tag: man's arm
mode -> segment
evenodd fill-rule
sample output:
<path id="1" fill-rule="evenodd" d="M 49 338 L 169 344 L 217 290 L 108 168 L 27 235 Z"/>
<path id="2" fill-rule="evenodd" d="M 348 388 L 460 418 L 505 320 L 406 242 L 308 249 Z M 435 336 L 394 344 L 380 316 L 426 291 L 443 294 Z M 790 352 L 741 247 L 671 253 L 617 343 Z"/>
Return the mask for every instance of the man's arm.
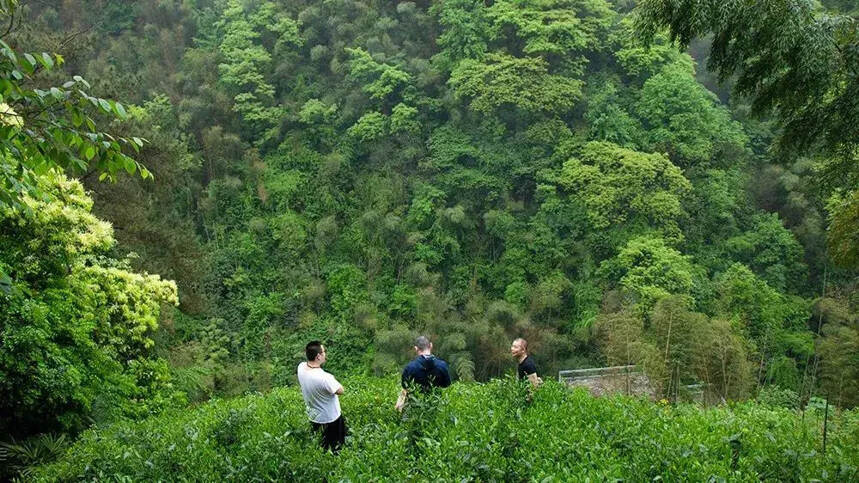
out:
<path id="1" fill-rule="evenodd" d="M 437 382 L 437 386 L 442 387 L 448 387 L 451 385 L 451 381 L 449 372 L 449 368 L 446 362 L 444 362 L 441 367 L 439 380 Z"/>
<path id="2" fill-rule="evenodd" d="M 537 376 L 536 372 L 527 375 L 528 379 L 533 387 L 536 388 L 540 386 L 543 382 L 541 378 Z"/>
<path id="3" fill-rule="evenodd" d="M 344 394 L 344 387 L 336 379 L 333 375 L 331 375 L 328 384 L 328 389 L 331 394 L 340 395 Z"/>

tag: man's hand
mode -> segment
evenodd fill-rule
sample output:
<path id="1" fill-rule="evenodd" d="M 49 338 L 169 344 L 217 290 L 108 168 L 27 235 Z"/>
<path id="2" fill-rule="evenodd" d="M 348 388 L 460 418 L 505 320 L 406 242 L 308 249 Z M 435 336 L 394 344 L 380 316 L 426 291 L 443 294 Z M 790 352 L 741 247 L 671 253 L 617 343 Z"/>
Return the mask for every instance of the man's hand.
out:
<path id="1" fill-rule="evenodd" d="M 528 378 L 532 386 L 532 387 L 536 388 L 543 384 L 543 380 L 535 373 L 528 375 Z"/>
<path id="2" fill-rule="evenodd" d="M 395 409 L 399 412 L 403 412 L 402 411 L 406 403 L 407 397 L 408 392 L 404 389 L 402 389 L 400 394 L 395 405 Z"/>

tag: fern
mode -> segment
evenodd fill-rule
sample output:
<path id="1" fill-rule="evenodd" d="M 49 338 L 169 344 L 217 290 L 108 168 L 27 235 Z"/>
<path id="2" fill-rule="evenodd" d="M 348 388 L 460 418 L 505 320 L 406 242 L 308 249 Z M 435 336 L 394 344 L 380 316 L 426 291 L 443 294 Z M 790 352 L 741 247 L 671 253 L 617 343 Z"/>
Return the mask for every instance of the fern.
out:
<path id="1" fill-rule="evenodd" d="M 43 434 L 17 443 L 14 438 L 8 442 L 0 442 L 0 459 L 5 469 L 1 476 L 8 477 L 28 478 L 32 476 L 34 467 L 54 461 L 69 445 L 65 434 Z"/>

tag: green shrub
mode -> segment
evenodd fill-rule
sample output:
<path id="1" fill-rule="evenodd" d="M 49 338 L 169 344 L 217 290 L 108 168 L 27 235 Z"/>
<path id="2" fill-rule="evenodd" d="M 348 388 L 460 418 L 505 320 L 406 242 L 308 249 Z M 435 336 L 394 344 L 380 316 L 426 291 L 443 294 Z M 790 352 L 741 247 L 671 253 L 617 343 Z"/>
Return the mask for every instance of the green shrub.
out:
<path id="1" fill-rule="evenodd" d="M 788 389 L 784 389 L 778 386 L 765 386 L 760 390 L 756 399 L 761 404 L 792 409 L 797 409 L 800 403 L 799 396 L 795 391 Z"/>
<path id="2" fill-rule="evenodd" d="M 459 383 L 439 393 L 413 399 L 402 416 L 392 408 L 399 388 L 396 379 L 356 377 L 343 380 L 346 391 L 340 402 L 350 430 L 344 449 L 336 456 L 320 449 L 307 421 L 300 393 L 294 386 L 230 400 L 216 400 L 192 410 L 173 411 L 136 423 L 123 423 L 86 432 L 58 462 L 36 469 L 35 478 L 42 481 L 85 479 L 133 480 L 211 480 L 368 481 L 374 479 L 444 481 L 570 481 L 620 479 L 638 482 L 660 478 L 671 481 L 736 480 L 740 481 L 817 479 L 843 482 L 859 478 L 856 466 L 859 444 L 859 416 L 848 411 L 831 420 L 827 455 L 820 455 L 822 418 L 750 402 L 708 409 L 683 404 L 675 406 L 620 396 L 595 399 L 583 390 L 569 390 L 550 380 L 530 398 L 528 388 L 511 379 L 477 383 Z"/>

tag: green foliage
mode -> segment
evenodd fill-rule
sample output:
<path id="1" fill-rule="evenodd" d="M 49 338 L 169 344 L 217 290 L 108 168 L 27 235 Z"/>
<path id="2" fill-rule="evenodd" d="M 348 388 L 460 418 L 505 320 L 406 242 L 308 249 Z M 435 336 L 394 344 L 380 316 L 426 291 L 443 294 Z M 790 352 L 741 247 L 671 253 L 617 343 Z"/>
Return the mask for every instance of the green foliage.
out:
<path id="1" fill-rule="evenodd" d="M 717 302 L 717 312 L 731 317 L 735 317 L 740 326 L 749 332 L 753 338 L 762 339 L 773 331 L 785 326 L 790 327 L 794 321 L 806 320 L 808 316 L 807 308 L 796 307 L 797 304 L 804 305 L 804 301 L 791 300 L 775 290 L 740 263 L 734 263 L 716 280 L 718 296 Z"/>
<path id="2" fill-rule="evenodd" d="M 539 57 L 517 58 L 503 54 L 489 54 L 484 61 L 464 60 L 452 71 L 449 83 L 458 97 L 470 99 L 469 106 L 477 112 L 490 113 L 500 108 L 514 107 L 528 113 L 564 113 L 570 110 L 581 97 L 582 82 L 578 80 L 556 75 L 549 74 L 546 61 Z"/>
<path id="3" fill-rule="evenodd" d="M 387 134 L 389 119 L 381 113 L 374 112 L 366 114 L 359 118 L 356 123 L 346 132 L 351 136 L 360 141 L 367 142 L 377 140 L 381 138 Z"/>
<path id="4" fill-rule="evenodd" d="M 709 169 L 703 172 L 696 173 L 690 198 L 686 205 L 689 213 L 694 214 L 683 227 L 690 245 L 697 248 L 695 252 L 701 263 L 709 267 L 720 266 L 725 259 L 710 248 L 731 236 L 741 233 L 740 223 L 747 218 L 746 210 L 750 202 L 743 188 L 746 184 L 748 176 L 738 169 L 727 170 L 717 169 Z"/>
<path id="5" fill-rule="evenodd" d="M 83 180 L 93 199 L 93 210 L 115 226 L 116 248 L 120 254 L 128 254 L 133 269 L 161 275 L 174 281 L 183 288 L 180 299 L 182 309 L 198 314 L 206 304 L 201 285 L 204 271 L 199 262 L 203 256 L 200 239 L 195 231 L 190 212 L 193 205 L 193 197 L 200 194 L 200 183 L 191 175 L 202 168 L 202 161 L 192 153 L 188 136 L 180 130 L 176 109 L 163 94 L 139 106 L 130 106 L 128 119 L 116 128 L 123 132 L 136 133 L 149 139 L 137 155 L 137 159 L 147 167 L 158 181 L 128 177 L 121 178 L 114 183 L 96 183 L 91 180 Z M 166 213 L 159 207 L 171 204 L 173 209 Z"/>
<path id="6" fill-rule="evenodd" d="M 608 362 L 613 365 L 621 365 L 638 364 L 648 371 L 657 353 L 657 348 L 650 342 L 645 340 L 643 333 L 644 329 L 643 320 L 631 311 L 618 311 L 618 312 L 600 314 L 594 324 L 602 350 Z"/>
<path id="7" fill-rule="evenodd" d="M 637 81 L 646 79 L 659 73 L 667 64 L 682 63 L 688 63 L 682 53 L 678 52 L 664 36 L 656 36 L 648 43 L 643 42 L 637 37 L 633 22 L 633 17 L 627 15 L 621 20 L 620 27 L 612 31 L 609 38 L 612 43 L 612 51 L 624 74 Z"/>
<path id="8" fill-rule="evenodd" d="M 830 216 L 830 229 L 828 235 L 829 250 L 834 261 L 841 265 L 848 267 L 854 267 L 859 266 L 859 232 L 859 191 L 855 191 L 842 197 L 833 196 L 828 205 Z"/>
<path id="9" fill-rule="evenodd" d="M 323 102 L 317 99 L 309 99 L 302 107 L 299 113 L 299 119 L 304 123 L 309 125 L 322 124 L 329 121 L 336 112 L 337 108 L 336 104 L 334 105 L 327 105 Z"/>
<path id="10" fill-rule="evenodd" d="M 657 396 L 674 399 L 681 385 L 703 383 L 705 400 L 720 401 L 745 397 L 753 381 L 747 344 L 742 334 L 728 323 L 719 319 L 709 319 L 706 315 L 690 310 L 688 297 L 674 295 L 660 298 L 648 313 L 624 307 L 616 312 L 599 314 L 595 323 L 599 343 L 610 364 L 635 364 L 647 375 L 650 386 Z"/>
<path id="11" fill-rule="evenodd" d="M 114 244 L 111 225 L 91 215 L 92 201 L 84 193 L 81 185 L 59 174 L 39 178 L 39 189 L 49 194 L 47 201 L 25 197 L 21 201 L 28 209 L 18 210 L 9 207 L 1 208 L 0 266 L 13 280 L 9 294 L 0 295 L 4 308 L 0 315 L 0 332 L 2 336 L 0 409 L 14 418 L 5 419 L 1 431 L 22 434 L 49 429 L 75 430 L 81 428 L 89 418 L 102 419 L 150 414 L 182 398 L 171 390 L 166 364 L 152 358 L 153 333 L 157 326 L 162 303 L 178 304 L 175 284 L 157 276 L 131 272 L 123 263 L 109 257 L 109 250 Z"/>
<path id="12" fill-rule="evenodd" d="M 666 236 L 677 238 L 680 234 L 678 222 L 684 215 L 683 199 L 690 189 L 690 184 L 681 171 L 662 155 L 640 153 L 608 143 L 590 142 L 583 147 L 580 154 L 566 161 L 554 180 L 574 197 L 579 198 L 587 209 L 591 224 L 597 229 L 622 227 L 628 232 L 640 227 L 654 227 L 661 230 Z"/>
<path id="13" fill-rule="evenodd" d="M 781 407 L 789 409 L 797 409 L 800 401 L 797 393 L 789 389 L 783 389 L 777 386 L 768 386 L 761 389 L 756 399 L 759 403 L 775 407 Z"/>
<path id="14" fill-rule="evenodd" d="M 726 167 L 742 161 L 747 140 L 739 124 L 731 119 L 727 109 L 717 105 L 717 98 L 694 80 L 689 62 L 672 63 L 645 81 L 640 92 L 640 98 L 634 109 L 647 134 L 644 147 L 650 150 L 667 153 L 674 163 L 683 168 L 712 165 L 719 161 Z"/>
<path id="15" fill-rule="evenodd" d="M 526 403 L 527 389 L 512 379 L 492 381 L 486 384 L 456 384 L 442 393 L 412 398 L 402 419 L 391 407 L 399 389 L 395 379 L 354 378 L 343 380 L 347 393 L 341 402 L 351 432 L 342 451 L 337 456 L 321 451 L 305 417 L 300 393 L 294 388 L 278 389 L 269 394 L 209 403 L 191 411 L 173 412 L 135 424 L 126 423 L 87 432 L 58 462 L 38 468 L 33 475 L 36 481 L 103 478 L 145 480 L 193 478 L 198 479 L 324 479 L 364 480 L 375 478 L 443 480 L 594 479 L 616 478 L 679 479 L 735 478 L 743 480 L 809 478 L 842 482 L 856 477 L 855 413 L 847 412 L 834 418 L 830 413 L 828 450 L 825 456 L 819 453 L 821 415 L 808 413 L 804 418 L 792 410 L 747 403 L 706 410 L 690 405 L 669 406 L 626 397 L 594 398 L 582 390 L 571 391 L 550 380 Z M 557 431 L 558 427 L 575 427 L 577 431 Z"/>
<path id="16" fill-rule="evenodd" d="M 418 114 L 418 110 L 415 108 L 402 103 L 400 103 L 393 107 L 391 118 L 391 133 L 408 133 L 415 134 L 419 132 L 421 128 L 421 125 L 417 118 Z"/>
<path id="17" fill-rule="evenodd" d="M 45 195 L 39 188 L 38 177 L 56 169 L 81 174 L 93 171 L 100 173 L 100 178 L 114 180 L 118 172 L 125 171 L 132 174 L 139 171 L 143 178 L 150 177 L 150 172 L 131 157 L 123 153 L 123 149 L 133 148 L 137 152 L 145 141 L 137 137 L 116 137 L 97 129 L 95 117 L 99 115 L 109 118 L 123 119 L 127 117 L 126 109 L 118 102 L 88 95 L 91 85 L 78 75 L 58 86 L 46 86 L 39 81 L 42 74 L 63 65 L 64 59 L 61 55 L 43 52 L 39 54 L 17 52 L 6 41 L 0 40 L 0 207 L 7 206 L 23 210 L 26 206 L 22 201 L 25 196 L 40 197 Z M 19 7 L 17 0 L 9 0 L 0 4 L 0 20 L 11 27 Z"/>
<path id="18" fill-rule="evenodd" d="M 776 214 L 754 216 L 750 221 L 754 224 L 742 234 L 726 240 L 723 247 L 730 260 L 735 260 L 746 265 L 767 282 L 771 287 L 782 291 L 788 288 L 798 291 L 801 287 L 806 267 L 802 261 L 802 249 L 793 234 L 786 229 Z"/>
<path id="19" fill-rule="evenodd" d="M 704 350 L 700 352 L 696 370 L 699 375 L 699 379 L 710 386 L 715 394 L 722 401 L 747 397 L 754 377 L 748 340 L 737 329 L 732 323 L 723 319 L 712 319 L 701 338 L 705 343 Z"/>
<path id="20" fill-rule="evenodd" d="M 223 62 L 219 64 L 220 81 L 224 83 L 233 96 L 234 103 L 233 108 L 252 129 L 252 133 L 259 135 L 276 127 L 282 114 L 282 109 L 275 105 L 276 87 L 266 79 L 272 68 L 272 54 L 283 55 L 283 49 L 300 46 L 303 42 L 298 32 L 298 24 L 279 11 L 273 2 L 243 2 L 239 0 L 232 0 L 227 3 L 222 19 L 215 26 L 222 32 L 219 50 Z"/>
<path id="21" fill-rule="evenodd" d="M 852 406 L 857 404 L 857 373 L 859 373 L 859 358 L 857 358 L 857 347 L 859 347 L 859 318 L 850 309 L 850 305 L 843 300 L 833 299 L 823 299 L 818 302 L 815 315 L 817 323 L 822 325 L 822 337 L 817 339 L 817 354 L 820 358 L 821 370 L 821 384 L 823 392 L 833 403 L 842 406 Z"/>
<path id="22" fill-rule="evenodd" d="M 448 69 L 452 68 L 460 61 L 464 59 L 482 59 L 487 51 L 489 39 L 489 21 L 486 15 L 483 3 L 476 0 L 454 0 L 432 4 L 432 9 L 438 17 L 438 23 L 444 28 L 436 41 L 441 50 L 438 55 Z"/>
<path id="23" fill-rule="evenodd" d="M 839 380 L 831 362 L 851 368 L 852 327 L 835 313 L 855 311 L 851 250 L 856 174 L 848 136 L 840 153 L 811 158 L 775 157 L 776 124 L 751 120 L 746 99 L 731 98 L 704 66 L 708 39 L 682 53 L 659 31 L 648 45 L 637 38 L 630 2 L 587 0 L 401 2 L 222 0 L 214 2 L 137 2 L 65 0 L 32 5 L 8 36 L 7 44 L 52 52 L 59 45 L 68 70 L 92 79 L 94 92 L 134 101 L 124 122 L 107 126 L 117 136 L 150 138 L 136 158 L 158 178 L 157 184 L 126 177 L 111 185 L 96 183 L 97 171 L 81 180 L 94 199 L 93 212 L 114 224 L 117 243 L 102 247 L 74 272 L 90 285 L 52 286 L 66 265 L 49 257 L 0 258 L 0 289 L 10 294 L 25 283 L 16 275 L 41 262 L 28 283 L 39 297 L 50 289 L 56 298 L 0 312 L 0 317 L 35 331 L 110 325 L 105 346 L 78 344 L 90 351 L 74 360 L 62 351 L 54 367 L 95 367 L 58 373 L 56 381 L 91 388 L 111 374 L 122 388 L 101 398 L 81 390 L 75 400 L 93 402 L 83 413 L 102 423 L 118 413 L 136 417 L 170 403 L 171 384 L 195 403 L 294 383 L 294 365 L 308 339 L 325 340 L 336 374 L 395 374 L 409 358 L 414 336 L 428 333 L 458 379 L 485 381 L 512 369 L 508 346 L 514 337 L 527 337 L 542 375 L 568 368 L 632 362 L 644 365 L 658 390 L 668 397 L 686 384 L 705 383 L 710 402 L 746 398 L 768 383 L 795 390 L 803 400 L 825 388 L 832 403 L 850 406 L 853 380 Z M 399 438 L 385 448 L 402 467 L 355 459 L 355 480 L 377 471 L 394 479 L 526 479 L 555 474 L 542 458 L 528 472 L 514 460 L 509 425 L 497 423 L 486 428 L 489 444 L 446 469 L 428 461 L 426 476 L 401 473 L 417 458 Z M 177 282 L 181 305 L 172 312 L 145 309 L 151 293 L 109 270 L 160 274 Z M 242 428 L 254 421 L 254 412 L 235 407 L 213 439 L 238 453 Z M 826 280 L 826 293 L 847 305 L 810 320 L 809 299 Z M 24 91 L 63 83 L 63 71 L 42 69 L 20 83 Z M 643 459 L 637 473 L 610 470 L 590 477 L 640 479 L 670 459 Z M 737 44 L 714 38 L 715 47 L 768 53 L 796 43 L 747 45 L 743 36 Z M 845 126 L 832 104 L 851 83 L 842 75 L 819 105 Z M 318 471 L 308 475 L 271 473 L 284 479 L 317 478 L 332 467 L 297 454 Z M 0 353 L 0 361 L 41 360 L 42 354 L 27 350 Z M 731 10 L 751 7 L 729 4 L 723 13 L 745 26 L 792 30 L 733 16 Z M 845 19 L 829 25 L 839 45 L 852 45 Z M 678 20 L 705 18 L 715 10 L 692 9 Z M 834 268 L 824 248 L 827 235 L 842 267 Z M 290 467 L 282 452 L 260 464 Z M 558 454 L 594 460 L 559 444 Z M 80 307 L 92 301 L 101 305 L 96 318 Z M 776 480 L 787 464 L 761 471 Z M 778 2 L 765 2 L 764 12 L 784 11 Z M 128 293 L 128 313 L 100 308 L 122 306 Z M 743 56 L 743 69 L 761 59 Z M 46 405 L 53 418 L 65 409 Z M 420 451 L 438 453 L 429 442 Z"/>
<path id="24" fill-rule="evenodd" d="M 3 464 L 3 470 L 0 470 L 0 476 L 10 479 L 14 477 L 25 478 L 33 478 L 35 467 L 51 463 L 59 457 L 67 449 L 69 442 L 65 434 L 58 434 L 46 433 L 36 437 L 21 441 L 12 440 L 8 442 L 0 442 L 0 460 Z"/>
<path id="25" fill-rule="evenodd" d="M 344 319 L 351 316 L 352 310 L 356 304 L 365 300 L 366 296 L 364 288 L 364 280 L 365 274 L 354 265 L 342 265 L 334 268 L 327 279 L 327 293 L 329 294 L 331 306 L 335 314 Z"/>
<path id="26" fill-rule="evenodd" d="M 360 48 L 347 48 L 346 52 L 350 55 L 350 78 L 363 84 L 362 90 L 369 95 L 371 99 L 383 101 L 410 83 L 411 77 L 408 73 L 388 64 L 376 62 L 367 51 Z"/>
<path id="27" fill-rule="evenodd" d="M 559 59 L 561 66 L 572 72 L 580 72 L 582 67 L 586 62 L 585 54 L 598 49 L 613 18 L 613 14 L 607 2 L 596 0 L 573 1 L 567 0 L 548 0 L 537 2 L 514 1 L 497 1 L 485 12 L 492 25 L 490 32 L 492 38 L 506 38 L 507 44 L 512 46 L 511 54 L 539 55 L 547 59 Z"/>
<path id="28" fill-rule="evenodd" d="M 591 85 L 591 89 L 587 94 L 588 108 L 585 116 L 589 129 L 591 137 L 597 140 L 610 142 L 623 147 L 632 148 L 643 143 L 641 139 L 643 135 L 641 123 L 627 112 L 618 101 L 623 93 L 617 83 L 607 79 L 599 79 L 603 81 Z"/>
<path id="29" fill-rule="evenodd" d="M 645 37 L 651 37 L 663 27 L 669 28 L 671 37 L 685 47 L 695 38 L 712 34 L 713 40 L 707 65 L 723 80 L 735 76 L 734 90 L 739 94 L 751 96 L 753 109 L 758 112 L 774 110 L 782 124 L 780 145 L 787 150 L 822 145 L 828 150 L 839 152 L 845 146 L 855 146 L 857 107 L 853 101 L 859 88 L 859 57 L 853 54 L 859 40 L 857 19 L 817 9 L 812 1 L 787 2 L 776 0 L 751 3 L 737 2 L 726 5 L 718 0 L 685 0 L 681 1 L 647 0 L 637 5 L 638 25 Z"/>

